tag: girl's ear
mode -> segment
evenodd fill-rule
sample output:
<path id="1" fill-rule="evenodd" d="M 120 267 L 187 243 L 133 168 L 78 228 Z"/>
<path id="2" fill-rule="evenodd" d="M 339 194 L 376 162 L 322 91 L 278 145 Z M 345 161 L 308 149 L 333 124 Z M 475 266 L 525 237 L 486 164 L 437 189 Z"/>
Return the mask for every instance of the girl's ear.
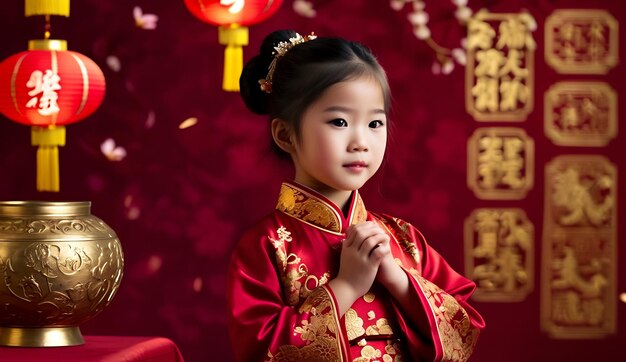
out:
<path id="1" fill-rule="evenodd" d="M 292 128 L 290 126 L 285 120 L 278 118 L 274 118 L 271 123 L 271 130 L 273 138 L 275 142 L 281 149 L 290 154 L 294 151 L 294 145 L 295 139 L 293 136 Z"/>

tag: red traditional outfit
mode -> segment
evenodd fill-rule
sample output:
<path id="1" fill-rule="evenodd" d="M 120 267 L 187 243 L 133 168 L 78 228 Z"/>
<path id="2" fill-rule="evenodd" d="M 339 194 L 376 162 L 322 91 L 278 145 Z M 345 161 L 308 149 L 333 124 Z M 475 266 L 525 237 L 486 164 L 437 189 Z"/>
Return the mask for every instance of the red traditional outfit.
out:
<path id="1" fill-rule="evenodd" d="M 366 210 L 358 191 L 353 192 L 347 216 L 333 203 L 315 191 L 292 182 L 286 182 L 282 185 L 276 210 L 243 236 L 232 257 L 228 274 L 228 294 L 229 330 L 238 361 L 466 361 L 471 354 L 484 323 L 482 317 L 466 302 L 475 288 L 474 283 L 455 272 L 436 251 L 429 246 L 420 232 L 407 222 L 385 215 L 371 213 Z M 327 284 L 338 272 L 342 241 L 348 226 L 367 220 L 376 221 L 391 237 L 390 247 L 395 260 L 409 275 L 411 297 L 420 316 L 418 324 L 414 324 L 404 316 L 400 307 L 386 290 L 376 283 L 369 292 L 355 302 L 343 317 L 338 315 L 337 301 Z"/>

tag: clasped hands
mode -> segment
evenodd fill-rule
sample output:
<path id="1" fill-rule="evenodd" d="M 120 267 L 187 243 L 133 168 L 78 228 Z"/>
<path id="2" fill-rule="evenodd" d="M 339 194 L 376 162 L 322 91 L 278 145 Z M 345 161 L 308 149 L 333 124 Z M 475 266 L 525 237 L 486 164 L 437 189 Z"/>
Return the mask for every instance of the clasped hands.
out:
<path id="1" fill-rule="evenodd" d="M 392 289 L 405 278 L 405 274 L 395 261 L 391 252 L 389 235 L 375 221 L 367 221 L 349 227 L 342 245 L 339 270 L 337 278 L 345 281 L 352 289 L 357 298 L 368 292 L 374 282 L 377 281 L 393 293 Z"/>

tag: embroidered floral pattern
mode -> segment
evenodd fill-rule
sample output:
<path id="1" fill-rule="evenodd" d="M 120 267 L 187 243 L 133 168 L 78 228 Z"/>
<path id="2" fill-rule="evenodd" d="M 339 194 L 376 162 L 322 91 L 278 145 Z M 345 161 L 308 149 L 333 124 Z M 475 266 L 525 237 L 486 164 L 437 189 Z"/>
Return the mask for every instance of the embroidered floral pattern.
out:
<path id="1" fill-rule="evenodd" d="M 340 232 L 340 220 L 331 207 L 327 205 L 320 200 L 310 198 L 302 192 L 286 184 L 283 184 L 280 191 L 278 203 L 276 207 L 278 210 L 282 211 L 291 216 L 322 228 L 337 232 Z"/>
<path id="2" fill-rule="evenodd" d="M 290 243 L 292 240 L 291 233 L 282 225 L 276 232 L 278 239 L 271 236 L 267 236 L 276 250 L 276 261 L 280 271 L 281 279 L 283 286 L 283 290 L 286 302 L 292 306 L 298 305 L 302 299 L 308 297 L 311 292 L 316 288 L 327 283 L 330 275 L 329 271 L 325 273 L 320 277 L 309 275 L 308 268 L 305 263 L 301 263 L 301 258 L 294 253 L 287 253 L 287 247 L 286 243 Z"/>
<path id="3" fill-rule="evenodd" d="M 369 336 L 376 335 L 393 335 L 394 333 L 387 319 L 383 318 L 381 318 L 376 321 L 376 325 L 372 325 L 368 327 L 365 333 Z"/>
<path id="4" fill-rule="evenodd" d="M 340 217 L 333 207 L 327 203 L 298 189 L 291 185 L 283 183 L 280 190 L 278 202 L 276 208 L 284 213 L 314 226 L 336 233 L 340 233 L 342 228 Z M 359 194 L 357 192 L 356 197 L 357 197 L 353 212 L 351 223 L 356 223 L 361 222 L 367 219 L 367 211 Z"/>
<path id="5" fill-rule="evenodd" d="M 353 358 L 353 362 L 369 362 L 373 361 L 394 362 L 403 362 L 402 354 L 399 354 L 400 348 L 398 344 L 390 340 L 388 340 L 384 350 L 384 352 L 369 345 L 359 343 L 359 346 L 363 347 L 361 350 L 361 356 L 354 359 Z"/>
<path id="6" fill-rule="evenodd" d="M 308 313 L 310 317 L 302 321 L 300 326 L 297 326 L 294 330 L 294 335 L 299 335 L 305 344 L 302 348 L 294 345 L 284 345 L 279 348 L 275 355 L 268 351 L 268 359 L 265 361 L 274 362 L 279 362 L 288 361 L 292 362 L 307 361 L 334 362 L 341 360 L 340 347 L 337 336 L 338 328 L 330 296 L 324 288 L 317 288 L 305 301 L 299 309 L 299 313 Z"/>
<path id="7" fill-rule="evenodd" d="M 454 297 L 448 294 L 432 283 L 420 276 L 415 276 L 422 287 L 435 315 L 436 321 L 438 328 L 443 349 L 443 361 L 466 361 L 470 356 L 474 348 L 479 332 L 477 328 L 472 328 L 470 319 L 467 313 L 459 304 Z"/>
<path id="8" fill-rule="evenodd" d="M 365 333 L 365 329 L 363 327 L 363 319 L 360 318 L 355 310 L 350 307 L 345 314 L 345 324 L 348 337 L 349 340 L 353 340 L 361 336 Z"/>

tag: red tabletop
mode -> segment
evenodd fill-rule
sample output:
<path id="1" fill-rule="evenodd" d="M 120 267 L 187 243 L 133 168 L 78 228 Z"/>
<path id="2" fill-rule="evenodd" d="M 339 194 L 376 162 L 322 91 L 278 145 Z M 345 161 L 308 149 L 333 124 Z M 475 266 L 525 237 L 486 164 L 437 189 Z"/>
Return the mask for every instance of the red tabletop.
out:
<path id="1" fill-rule="evenodd" d="M 80 346 L 64 347 L 41 347 L 37 348 L 15 347 L 0 347 L 0 361 L 5 362 L 27 362 L 31 361 L 60 362 L 132 362 L 140 361 L 159 362 L 184 362 L 183 358 L 176 344 L 169 339 L 161 337 L 108 336 L 84 336 L 85 344 Z"/>

